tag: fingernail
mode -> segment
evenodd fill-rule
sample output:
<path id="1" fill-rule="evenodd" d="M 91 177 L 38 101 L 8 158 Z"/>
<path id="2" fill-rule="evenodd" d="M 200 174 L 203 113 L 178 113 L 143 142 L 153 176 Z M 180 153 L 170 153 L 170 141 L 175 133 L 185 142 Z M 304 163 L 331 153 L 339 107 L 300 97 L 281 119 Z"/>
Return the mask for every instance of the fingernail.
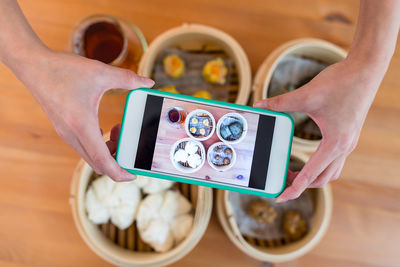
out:
<path id="1" fill-rule="evenodd" d="M 259 108 L 265 108 L 267 106 L 265 102 L 263 101 L 258 101 L 252 106 Z"/>
<path id="2" fill-rule="evenodd" d="M 141 77 L 140 79 L 144 86 L 149 87 L 149 88 L 153 86 L 155 83 L 152 79 L 145 77 Z"/>
<path id="3" fill-rule="evenodd" d="M 275 201 L 275 203 L 281 203 L 286 201 L 284 199 L 276 198 Z"/>
<path id="4" fill-rule="evenodd" d="M 115 181 L 120 182 L 128 182 L 132 181 L 136 179 L 136 176 L 131 174 L 127 174 L 129 175 L 124 175 L 123 178 L 121 178 Z"/>

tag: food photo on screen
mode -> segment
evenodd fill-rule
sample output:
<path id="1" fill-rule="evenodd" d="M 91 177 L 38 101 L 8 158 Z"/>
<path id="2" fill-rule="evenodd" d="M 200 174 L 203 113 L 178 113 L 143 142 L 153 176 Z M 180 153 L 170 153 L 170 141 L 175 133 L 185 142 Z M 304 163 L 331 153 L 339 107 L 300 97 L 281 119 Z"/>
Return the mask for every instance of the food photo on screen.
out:
<path id="1" fill-rule="evenodd" d="M 161 111 L 151 168 L 152 171 L 186 176 L 228 184 L 248 187 L 249 183 L 257 132 L 257 127 L 260 115 L 251 113 L 173 99 L 164 97 Z"/>

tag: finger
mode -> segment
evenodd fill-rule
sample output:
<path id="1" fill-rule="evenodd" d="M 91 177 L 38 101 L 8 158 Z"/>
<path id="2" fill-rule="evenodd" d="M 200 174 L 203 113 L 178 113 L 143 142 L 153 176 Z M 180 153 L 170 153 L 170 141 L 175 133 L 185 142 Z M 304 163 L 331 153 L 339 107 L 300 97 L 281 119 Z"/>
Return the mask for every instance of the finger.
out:
<path id="1" fill-rule="evenodd" d="M 113 127 L 111 130 L 110 136 L 110 140 L 114 142 L 118 142 L 119 138 L 119 137 L 121 126 L 122 125 L 118 124 L 114 126 Z"/>
<path id="2" fill-rule="evenodd" d="M 112 129 L 110 135 L 110 140 L 106 142 L 106 144 L 109 150 L 112 155 L 117 152 L 116 151 L 118 146 L 119 135 L 120 131 L 120 124 L 116 124 Z"/>
<path id="3" fill-rule="evenodd" d="M 278 111 L 287 112 L 301 112 L 307 110 L 307 101 L 306 96 L 303 92 L 303 90 L 294 90 L 294 91 L 273 97 L 258 101 L 254 105 L 254 107 L 262 108 L 267 109 Z"/>
<path id="4" fill-rule="evenodd" d="M 342 171 L 344 167 L 345 161 L 347 159 L 344 159 L 342 163 L 333 175 L 333 176 L 331 180 L 331 181 L 334 180 L 338 179 L 339 178 Z"/>
<path id="5" fill-rule="evenodd" d="M 112 154 L 116 153 L 118 145 L 118 142 L 115 142 L 110 140 L 106 142 L 107 147 L 111 155 L 114 155 Z"/>
<path id="6" fill-rule="evenodd" d="M 286 183 L 290 185 L 298 174 L 299 172 L 300 171 L 296 171 L 294 172 L 290 170 L 289 169 L 287 175 L 287 179 Z"/>
<path id="7" fill-rule="evenodd" d="M 79 155 L 91 166 L 94 172 L 99 173 L 100 173 L 99 171 L 94 165 L 90 158 L 86 152 L 83 148 L 78 139 L 74 138 L 75 139 L 70 140 L 67 143 L 76 150 Z"/>
<path id="8" fill-rule="evenodd" d="M 340 157 L 334 161 L 329 165 L 327 169 L 326 169 L 311 183 L 309 187 L 312 188 L 318 188 L 322 187 L 328 183 L 331 180 L 337 179 L 343 167 L 345 161 L 345 157 Z"/>
<path id="9" fill-rule="evenodd" d="M 88 125 L 84 129 L 79 136 L 79 140 L 86 152 L 89 156 L 95 167 L 99 169 L 102 173 L 107 175 L 111 178 L 116 181 L 129 181 L 135 178 L 134 176 L 125 170 L 120 167 L 112 156 L 107 146 L 99 132 L 91 130 L 98 128 L 98 123 L 92 123 L 94 122 L 86 124 Z"/>
<path id="10" fill-rule="evenodd" d="M 291 185 L 284 190 L 284 191 L 277 199 L 278 202 L 283 202 L 288 200 L 297 198 L 328 166 L 335 158 L 332 156 L 331 151 L 332 150 L 331 146 L 322 140 L 317 150 L 299 173 L 293 181 Z"/>
<path id="11" fill-rule="evenodd" d="M 108 73 L 106 79 L 106 90 L 113 88 L 120 88 L 130 90 L 144 87 L 146 88 L 150 88 L 154 85 L 154 81 L 146 77 L 140 76 L 133 72 L 133 71 L 112 66 L 108 66 Z"/>
<path id="12" fill-rule="evenodd" d="M 303 191 L 307 188 L 309 184 L 308 180 L 303 178 L 301 179 L 300 180 L 298 176 L 297 178 L 293 180 L 292 184 L 284 190 L 282 194 L 276 199 L 276 202 L 281 203 L 279 202 L 284 202 L 293 199 L 295 199 L 300 196 Z"/>
<path id="13" fill-rule="evenodd" d="M 96 165 L 95 165 L 87 154 L 86 152 L 83 148 L 79 142 L 79 147 L 74 149 L 78 152 L 78 153 L 87 163 L 92 168 L 94 172 L 98 174 L 102 174 L 101 170 L 98 169 Z"/>

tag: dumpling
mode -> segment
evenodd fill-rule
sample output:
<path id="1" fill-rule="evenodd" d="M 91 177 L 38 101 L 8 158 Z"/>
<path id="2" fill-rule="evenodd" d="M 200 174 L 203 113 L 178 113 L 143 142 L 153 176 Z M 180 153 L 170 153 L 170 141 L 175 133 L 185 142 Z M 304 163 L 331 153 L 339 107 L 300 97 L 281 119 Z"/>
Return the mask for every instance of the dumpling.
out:
<path id="1" fill-rule="evenodd" d="M 196 92 L 198 93 L 193 94 L 193 97 L 197 97 L 207 99 L 212 99 L 212 97 L 210 93 L 207 91 L 203 90 L 201 91 Z"/>
<path id="2" fill-rule="evenodd" d="M 113 191 L 113 195 L 117 197 L 119 202 L 128 205 L 132 206 L 136 206 L 140 200 L 141 198 L 140 190 L 138 186 L 135 183 L 131 182 L 120 182 L 115 184 Z"/>
<path id="3" fill-rule="evenodd" d="M 200 155 L 198 154 L 191 154 L 188 158 L 187 162 L 190 167 L 192 168 L 196 168 L 200 165 L 202 161 Z"/>
<path id="4" fill-rule="evenodd" d="M 184 163 L 186 162 L 188 157 L 188 153 L 183 149 L 180 149 L 175 152 L 174 157 L 175 162 L 180 162 Z"/>
<path id="5" fill-rule="evenodd" d="M 154 194 L 160 192 L 169 188 L 173 185 L 174 181 L 165 180 L 154 178 L 143 176 L 139 176 L 138 174 L 137 179 L 131 182 L 134 183 L 140 188 L 142 188 L 143 192 L 149 194 Z"/>
<path id="6" fill-rule="evenodd" d="M 153 247 L 155 251 L 159 252 L 163 252 L 167 251 L 172 248 L 174 243 L 174 239 L 168 223 L 162 220 L 157 219 L 153 219 L 149 224 L 147 228 L 143 230 L 140 234 L 141 238 L 147 243 Z"/>
<path id="7" fill-rule="evenodd" d="M 191 141 L 187 141 L 187 142 L 185 146 L 185 150 L 187 154 L 192 155 L 190 154 L 194 154 L 198 151 L 198 147 L 199 148 L 197 144 Z"/>
<path id="8" fill-rule="evenodd" d="M 158 193 L 156 194 L 151 194 L 145 197 L 140 204 L 136 218 L 137 226 L 139 231 L 146 229 L 151 220 L 155 219 L 159 217 L 159 210 L 163 202 L 164 197 L 162 193 Z"/>
<path id="9" fill-rule="evenodd" d="M 216 58 L 216 59 L 208 61 L 205 65 L 203 69 L 203 76 L 206 81 L 210 83 L 219 84 L 225 84 L 226 80 L 226 76 L 228 71 L 225 65 L 223 60 L 220 58 Z"/>
<path id="10" fill-rule="evenodd" d="M 197 128 L 195 127 L 191 127 L 190 130 L 190 132 L 194 134 L 195 132 L 196 134 Z"/>
<path id="11" fill-rule="evenodd" d="M 107 223 L 110 217 L 110 215 L 108 211 L 101 203 L 97 198 L 94 192 L 93 188 L 88 188 L 90 189 L 86 192 L 85 201 L 85 208 L 88 213 L 88 217 L 93 223 L 98 224 L 102 224 Z"/>
<path id="12" fill-rule="evenodd" d="M 176 191 L 169 190 L 165 192 L 164 200 L 161 207 L 160 208 L 160 215 L 164 220 L 168 222 L 172 222 L 173 218 L 180 215 L 187 213 L 190 211 L 192 207 L 191 204 L 183 195 Z"/>
<path id="13" fill-rule="evenodd" d="M 152 178 L 144 176 L 138 175 L 136 175 L 136 179 L 132 181 L 135 184 L 140 188 L 144 187 L 151 179 Z"/>
<path id="14" fill-rule="evenodd" d="M 123 230 L 129 227 L 133 222 L 135 217 L 136 211 L 136 209 L 132 209 L 132 206 L 123 204 L 118 206 L 114 207 L 110 210 L 111 216 L 111 222 L 120 229 Z"/>
<path id="15" fill-rule="evenodd" d="M 167 86 L 160 89 L 161 90 L 165 92 L 174 93 L 179 94 L 179 91 L 174 87 L 176 86 L 171 85 L 169 86 Z"/>
<path id="16" fill-rule="evenodd" d="M 204 128 L 201 128 L 199 131 L 199 132 L 201 135 L 205 135 L 206 132 Z"/>
<path id="17" fill-rule="evenodd" d="M 148 183 L 142 188 L 143 192 L 149 194 L 153 194 L 161 192 L 171 187 L 174 183 L 174 181 L 160 179 L 154 178 L 148 178 L 150 179 L 149 183 Z"/>
<path id="18" fill-rule="evenodd" d="M 282 229 L 285 234 L 293 240 L 298 240 L 304 236 L 308 230 L 308 226 L 306 221 L 302 215 L 297 211 L 293 210 L 288 210 L 285 214 L 282 221 Z"/>
<path id="19" fill-rule="evenodd" d="M 274 208 L 270 206 L 269 202 L 265 200 L 257 199 L 259 200 L 253 200 L 253 201 L 249 203 L 248 209 L 247 211 L 251 218 L 255 220 L 256 222 L 266 224 L 271 224 L 275 221 L 277 217 L 277 213 L 275 209 Z"/>
<path id="20" fill-rule="evenodd" d="M 125 229 L 131 225 L 135 218 L 137 208 L 141 198 L 140 190 L 134 182 L 117 183 L 113 181 L 107 176 L 103 176 L 93 181 L 86 194 L 85 206 L 88 213 L 88 216 L 91 221 L 96 224 L 105 223 L 111 218 L 112 223 L 120 229 Z"/>
<path id="21" fill-rule="evenodd" d="M 133 222 L 135 218 L 137 208 L 140 201 L 141 197 L 140 189 L 132 182 L 124 183 L 121 182 L 116 184 L 113 191 L 113 195 L 115 195 L 118 200 L 118 204 L 108 208 L 110 209 L 111 219 L 112 223 L 118 227 L 119 229 L 123 230 L 129 227 Z"/>
<path id="22" fill-rule="evenodd" d="M 233 154 L 231 153 L 233 153 L 231 148 L 227 147 L 226 149 L 225 147 L 224 153 L 229 156 Z"/>
<path id="23" fill-rule="evenodd" d="M 229 165 L 231 161 L 230 160 L 229 158 L 224 158 L 223 161 L 224 166 L 225 165 Z"/>
<path id="24" fill-rule="evenodd" d="M 184 239 L 188 234 L 190 231 L 192 227 L 193 221 L 193 216 L 190 214 L 184 214 L 174 218 L 174 219 L 171 225 L 171 229 L 176 242 L 178 243 Z"/>
<path id="25" fill-rule="evenodd" d="M 114 181 L 109 177 L 105 175 L 102 176 L 94 180 L 91 185 L 97 198 L 97 199 L 101 201 L 103 205 L 108 206 L 112 206 L 117 205 L 117 200 L 113 194 L 113 189 L 116 182 Z"/>
<path id="26" fill-rule="evenodd" d="M 167 56 L 166 56 L 163 61 L 164 69 L 165 73 L 171 77 L 173 78 L 177 78 L 181 77 L 184 73 L 185 69 L 185 65 L 183 60 L 176 54 L 171 54 Z"/>
<path id="27" fill-rule="evenodd" d="M 158 252 L 163 252 L 169 250 L 173 245 L 175 243 L 180 241 L 186 237 L 192 227 L 193 221 L 188 213 L 191 211 L 191 203 L 182 195 L 178 191 L 168 190 L 167 191 L 155 194 L 148 195 L 140 204 L 137 215 L 137 225 L 141 238 Z"/>

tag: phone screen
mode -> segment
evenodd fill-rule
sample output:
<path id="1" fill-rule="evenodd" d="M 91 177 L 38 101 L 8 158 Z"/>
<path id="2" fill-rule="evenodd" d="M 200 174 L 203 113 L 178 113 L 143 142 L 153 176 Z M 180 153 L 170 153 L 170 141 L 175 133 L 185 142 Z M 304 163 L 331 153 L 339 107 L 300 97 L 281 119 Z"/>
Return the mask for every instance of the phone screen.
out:
<path id="1" fill-rule="evenodd" d="M 275 117 L 255 113 L 203 104 L 171 98 L 157 96 L 149 94 L 147 96 L 134 167 L 138 169 L 148 170 L 171 175 L 187 176 L 197 179 L 208 180 L 219 183 L 264 190 L 265 188 L 275 123 Z"/>

